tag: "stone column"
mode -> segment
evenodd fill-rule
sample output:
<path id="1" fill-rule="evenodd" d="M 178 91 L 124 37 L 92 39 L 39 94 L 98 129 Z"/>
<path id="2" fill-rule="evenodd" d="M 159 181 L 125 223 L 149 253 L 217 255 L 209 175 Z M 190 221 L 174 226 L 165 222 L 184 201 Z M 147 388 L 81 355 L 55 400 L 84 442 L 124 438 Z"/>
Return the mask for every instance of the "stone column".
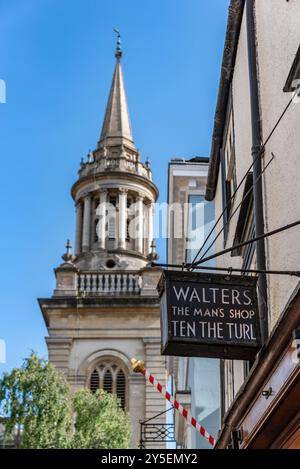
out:
<path id="1" fill-rule="evenodd" d="M 125 189 L 120 189 L 119 192 L 119 208 L 118 239 L 119 248 L 121 249 L 125 249 L 126 247 L 126 229 L 127 229 L 126 225 L 127 217 L 126 218 L 127 210 L 127 190 Z"/>
<path id="2" fill-rule="evenodd" d="M 75 244 L 75 255 L 77 255 L 81 253 L 82 241 L 82 221 L 83 209 L 82 202 L 78 201 L 76 205 L 76 225 Z"/>
<path id="3" fill-rule="evenodd" d="M 91 223 L 91 197 L 92 196 L 88 195 L 84 197 L 84 205 L 83 224 L 82 245 L 82 251 L 85 252 L 89 251 L 90 247 L 90 243 Z"/>
<path id="4" fill-rule="evenodd" d="M 151 245 L 154 238 L 153 235 L 153 204 L 151 201 L 150 204 L 148 206 L 148 250 L 147 254 L 150 254 L 151 250 Z"/>
<path id="5" fill-rule="evenodd" d="M 139 445 L 140 441 L 140 421 L 145 421 L 145 395 L 146 381 L 143 375 L 134 373 L 131 372 L 128 377 L 129 405 L 129 415 L 131 426 L 131 435 L 130 448 L 136 449 Z"/>
<path id="6" fill-rule="evenodd" d="M 97 227 L 97 232 L 101 249 L 105 249 L 106 247 L 106 211 L 107 193 L 107 189 L 101 189 L 100 192 L 100 201 L 99 206 L 97 209 L 97 214 L 99 217 L 99 221 Z"/>
<path id="7" fill-rule="evenodd" d="M 143 195 L 139 193 L 136 200 L 136 224 L 135 222 L 136 230 L 136 249 L 139 253 L 143 254 L 143 241 L 144 235 L 143 228 L 144 230 L 143 217 Z"/>

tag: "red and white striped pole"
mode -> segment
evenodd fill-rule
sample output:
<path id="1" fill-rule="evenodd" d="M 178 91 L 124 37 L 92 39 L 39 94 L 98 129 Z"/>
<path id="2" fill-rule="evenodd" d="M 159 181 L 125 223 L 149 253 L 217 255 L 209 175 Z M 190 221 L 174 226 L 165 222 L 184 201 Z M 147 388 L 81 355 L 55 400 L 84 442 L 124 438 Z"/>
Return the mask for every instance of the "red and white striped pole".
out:
<path id="1" fill-rule="evenodd" d="M 132 359 L 131 361 L 132 367 L 134 372 L 138 373 L 142 373 L 149 382 L 170 402 L 175 409 L 177 411 L 186 419 L 188 423 L 192 425 L 203 437 L 207 439 L 209 443 L 213 446 L 215 445 L 215 441 L 214 437 L 207 432 L 202 425 L 197 422 L 195 418 L 191 416 L 187 410 L 165 389 L 165 387 L 158 382 L 151 373 L 148 372 L 145 367 L 145 363 L 141 360 Z"/>

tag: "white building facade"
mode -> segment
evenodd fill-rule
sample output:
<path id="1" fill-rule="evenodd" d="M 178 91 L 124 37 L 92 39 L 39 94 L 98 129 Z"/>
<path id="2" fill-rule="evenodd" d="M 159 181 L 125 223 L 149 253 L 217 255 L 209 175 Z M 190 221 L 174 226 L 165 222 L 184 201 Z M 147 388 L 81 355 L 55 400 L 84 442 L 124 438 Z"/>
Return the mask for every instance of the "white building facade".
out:
<path id="1" fill-rule="evenodd" d="M 173 265 L 181 265 L 186 262 L 190 264 L 214 224 L 214 203 L 205 201 L 205 192 L 208 170 L 208 158 L 197 157 L 189 161 L 181 160 L 170 160 L 168 174 L 168 201 L 169 207 L 167 253 L 167 263 Z M 174 392 L 178 401 L 197 419 L 211 435 L 217 435 L 220 427 L 220 398 L 219 394 L 220 382 L 220 361 L 205 358 L 181 357 L 168 357 L 168 370 L 172 378 Z M 189 449 L 211 449 L 209 443 L 192 427 L 188 425 L 183 417 L 177 413 L 174 415 L 175 425 L 175 437 L 178 447 Z M 214 266 L 213 261 L 209 266 Z"/>
<path id="2" fill-rule="evenodd" d="M 264 0 L 231 0 L 216 112 L 206 196 L 206 200 L 215 202 L 216 217 L 224 213 L 216 230 L 222 232 L 215 243 L 216 251 L 238 246 L 215 260 L 218 267 L 244 269 L 247 275 L 254 275 L 248 270 L 279 271 L 298 271 L 300 259 L 299 227 L 292 228 L 254 243 L 238 247 L 242 243 L 300 220 L 300 192 L 299 125 L 300 107 L 295 83 L 299 83 L 300 5 L 298 1 Z M 222 429 L 217 445 L 221 448 L 230 446 L 246 448 L 300 448 L 300 440 L 299 397 L 300 386 L 298 365 L 293 358 L 294 334 L 299 328 L 299 277 L 295 275 L 258 274 L 261 328 L 263 333 L 263 347 L 254 359 L 247 362 L 222 360 Z"/>

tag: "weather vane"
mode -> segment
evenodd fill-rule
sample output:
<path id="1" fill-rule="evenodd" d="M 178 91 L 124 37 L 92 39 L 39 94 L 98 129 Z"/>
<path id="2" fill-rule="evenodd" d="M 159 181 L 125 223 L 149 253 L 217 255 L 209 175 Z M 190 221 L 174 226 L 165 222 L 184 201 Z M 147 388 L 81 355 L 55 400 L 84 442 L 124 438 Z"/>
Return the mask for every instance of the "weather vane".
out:
<path id="1" fill-rule="evenodd" d="M 118 33 L 117 34 L 117 46 L 115 56 L 119 61 L 122 56 L 121 43 L 121 38 L 120 31 L 116 28 L 114 28 L 114 32 Z"/>

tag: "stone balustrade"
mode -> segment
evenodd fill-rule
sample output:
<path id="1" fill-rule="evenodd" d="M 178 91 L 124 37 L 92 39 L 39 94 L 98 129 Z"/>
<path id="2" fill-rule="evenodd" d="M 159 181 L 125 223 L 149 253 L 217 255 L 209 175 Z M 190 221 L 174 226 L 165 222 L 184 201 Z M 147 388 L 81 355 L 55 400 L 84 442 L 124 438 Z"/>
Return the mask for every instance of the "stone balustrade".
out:
<path id="1" fill-rule="evenodd" d="M 161 273 L 161 269 L 157 267 L 147 267 L 139 271 L 105 271 L 93 272 L 81 271 L 71 262 L 66 262 L 55 269 L 56 281 L 56 287 L 53 293 L 53 297 L 95 297 L 119 295 L 120 296 L 140 295 L 142 297 L 152 297 L 158 295 L 156 289 Z"/>
<path id="2" fill-rule="evenodd" d="M 90 163 L 85 163 L 79 171 L 80 177 L 85 177 L 91 174 L 95 174 L 100 173 L 106 170 L 117 171 L 133 172 L 148 179 L 152 180 L 152 176 L 151 171 L 146 168 L 143 163 L 139 161 L 135 162 L 122 158 L 104 158 L 99 161 Z"/>
<path id="3" fill-rule="evenodd" d="M 142 276 L 139 274 L 130 272 L 122 273 L 93 272 L 85 273 L 80 272 L 78 275 L 78 283 L 77 288 L 79 294 L 88 294 L 89 296 L 98 295 L 125 294 L 140 294 L 142 286 Z"/>

